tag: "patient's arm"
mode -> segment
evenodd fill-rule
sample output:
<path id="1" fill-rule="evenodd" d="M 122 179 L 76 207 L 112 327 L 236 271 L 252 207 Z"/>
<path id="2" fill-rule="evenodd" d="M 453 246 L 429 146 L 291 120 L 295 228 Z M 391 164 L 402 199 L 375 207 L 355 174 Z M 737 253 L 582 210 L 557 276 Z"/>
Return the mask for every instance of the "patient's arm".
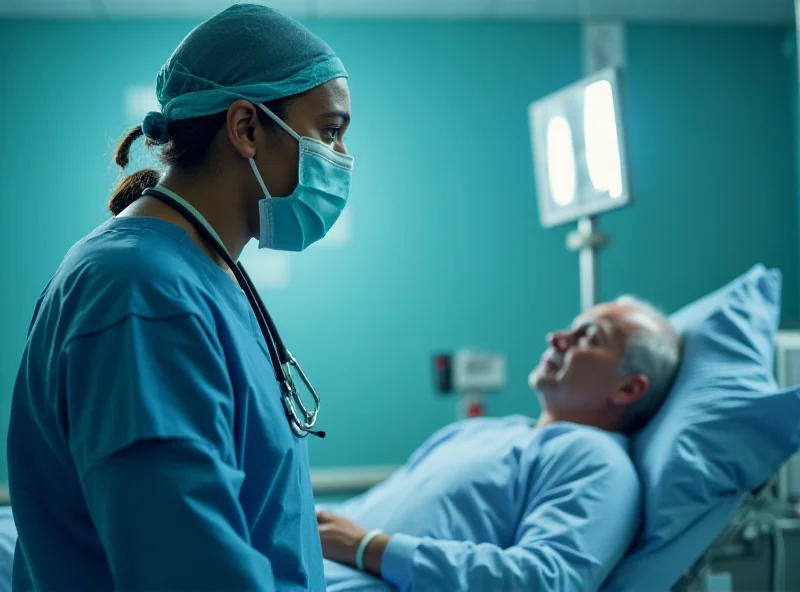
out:
<path id="1" fill-rule="evenodd" d="M 540 591 L 596 591 L 629 546 L 638 524 L 640 490 L 634 469 L 624 452 L 606 437 L 583 431 L 576 431 L 546 444 L 537 465 L 536 479 L 528 491 L 525 511 L 518 526 L 514 545 L 505 549 L 493 545 L 413 537 L 401 534 L 385 535 L 372 540 L 365 553 L 365 567 L 398 587 L 401 592 L 417 590 L 477 590 L 520 589 Z M 349 532 L 354 541 L 365 532 L 354 525 L 357 530 Z M 353 564 L 343 556 L 339 561 Z"/>

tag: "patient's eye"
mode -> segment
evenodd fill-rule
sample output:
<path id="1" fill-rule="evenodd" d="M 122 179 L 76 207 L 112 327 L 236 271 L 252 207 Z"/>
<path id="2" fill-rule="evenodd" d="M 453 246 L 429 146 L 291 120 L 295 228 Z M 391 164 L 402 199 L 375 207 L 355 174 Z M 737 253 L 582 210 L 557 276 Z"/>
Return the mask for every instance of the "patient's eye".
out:
<path id="1" fill-rule="evenodd" d="M 599 327 L 594 323 L 588 323 L 579 329 L 579 340 L 582 345 L 596 347 L 602 345 L 602 338 Z"/>
<path id="2" fill-rule="evenodd" d="M 575 331 L 575 338 L 579 347 L 583 347 L 583 348 L 597 345 L 596 340 L 596 330 L 592 323 L 585 323 L 577 328 Z"/>

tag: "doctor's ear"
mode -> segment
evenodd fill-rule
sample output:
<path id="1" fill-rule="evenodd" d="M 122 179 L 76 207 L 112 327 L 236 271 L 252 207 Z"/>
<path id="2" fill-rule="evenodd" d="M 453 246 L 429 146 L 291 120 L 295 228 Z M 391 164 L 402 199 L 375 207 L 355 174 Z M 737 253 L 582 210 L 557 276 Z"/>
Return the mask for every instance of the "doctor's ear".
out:
<path id="1" fill-rule="evenodd" d="M 270 144 L 280 143 L 281 139 L 293 141 L 279 125 L 265 112 L 259 106 L 241 98 L 230 105 L 226 114 L 226 129 L 229 142 L 240 155 L 246 158 L 254 157 L 257 144 L 259 140 L 258 135 L 260 131 L 268 135 Z M 262 104 L 276 117 L 283 121 L 287 121 L 295 96 L 289 96 Z"/>
<path id="2" fill-rule="evenodd" d="M 229 142 L 240 155 L 245 158 L 254 158 L 256 151 L 256 143 L 255 130 L 259 120 L 256 110 L 258 108 L 248 101 L 242 99 L 236 101 L 228 107 L 226 118 L 226 129 Z"/>
<path id="3" fill-rule="evenodd" d="M 643 374 L 633 374 L 625 377 L 621 379 L 617 389 L 611 399 L 614 404 L 622 406 L 627 406 L 637 401 L 645 395 L 649 389 L 649 380 L 647 376 Z"/>

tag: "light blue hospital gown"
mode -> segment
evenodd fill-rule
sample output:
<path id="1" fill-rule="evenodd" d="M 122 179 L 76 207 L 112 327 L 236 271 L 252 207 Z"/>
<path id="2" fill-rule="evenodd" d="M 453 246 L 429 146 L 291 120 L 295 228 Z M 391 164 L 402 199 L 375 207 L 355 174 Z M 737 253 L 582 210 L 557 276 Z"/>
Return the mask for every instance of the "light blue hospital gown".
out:
<path id="1" fill-rule="evenodd" d="M 597 590 L 633 540 L 639 522 L 640 484 L 626 450 L 625 437 L 576 424 L 558 423 L 539 430 L 532 428 L 532 419 L 521 416 L 498 419 L 471 419 L 453 424 L 431 437 L 407 462 L 384 483 L 338 507 L 325 508 L 342 514 L 366 529 L 378 528 L 393 535 L 381 562 L 382 577 L 402 591 L 489 591 L 576 592 Z M 325 561 L 328 591 L 394 589 L 377 579 L 338 564 Z"/>
<path id="2" fill-rule="evenodd" d="M 246 299 L 231 278 L 201 252 L 182 229 L 154 218 L 123 218 L 109 221 L 70 250 L 37 304 L 14 391 L 8 441 L 11 498 L 19 536 L 14 568 L 14 589 L 75 590 L 324 590 L 322 559 L 309 474 L 306 441 L 294 437 L 283 410 L 277 381 L 255 318 Z"/>

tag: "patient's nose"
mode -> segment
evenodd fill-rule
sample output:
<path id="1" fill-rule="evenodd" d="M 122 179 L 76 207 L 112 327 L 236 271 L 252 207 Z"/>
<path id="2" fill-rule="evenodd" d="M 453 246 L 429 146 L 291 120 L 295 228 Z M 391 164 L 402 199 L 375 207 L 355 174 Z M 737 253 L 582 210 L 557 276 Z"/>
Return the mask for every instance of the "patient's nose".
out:
<path id="1" fill-rule="evenodd" d="M 548 340 L 552 348 L 559 352 L 565 352 L 569 348 L 571 341 L 571 337 L 569 333 L 564 331 L 560 331 L 549 334 Z"/>

